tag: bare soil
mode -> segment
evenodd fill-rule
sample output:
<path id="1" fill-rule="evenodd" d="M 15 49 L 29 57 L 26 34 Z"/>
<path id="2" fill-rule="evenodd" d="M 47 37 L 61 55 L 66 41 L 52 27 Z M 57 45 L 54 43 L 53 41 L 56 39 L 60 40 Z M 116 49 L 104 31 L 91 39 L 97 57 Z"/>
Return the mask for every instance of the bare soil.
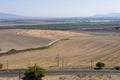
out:
<path id="1" fill-rule="evenodd" d="M 120 79 L 120 75 L 99 75 L 95 74 L 97 75 L 58 75 L 54 76 L 56 75 L 51 76 L 47 76 L 43 77 L 43 80 L 119 80 Z M 18 75 L 17 77 L 0 77 L 0 80 L 19 80 L 19 79 Z M 22 80 L 21 78 L 20 80 Z"/>

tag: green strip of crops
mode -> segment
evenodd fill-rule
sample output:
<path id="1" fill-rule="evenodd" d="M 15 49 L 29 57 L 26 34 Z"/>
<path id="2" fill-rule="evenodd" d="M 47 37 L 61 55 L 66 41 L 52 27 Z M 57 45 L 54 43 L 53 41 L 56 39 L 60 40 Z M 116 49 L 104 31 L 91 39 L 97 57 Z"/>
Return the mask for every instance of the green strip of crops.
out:
<path id="1" fill-rule="evenodd" d="M 96 23 L 83 23 L 79 24 L 81 23 L 73 24 L 72 23 L 70 24 L 66 23 L 68 24 L 53 24 L 39 25 L 21 25 L 17 26 L 18 28 L 31 29 L 52 29 L 65 30 L 75 29 L 84 28 L 92 28 L 105 27 L 113 27 L 120 26 L 120 24 L 116 23 L 118 24 L 104 23 L 106 24 Z"/>

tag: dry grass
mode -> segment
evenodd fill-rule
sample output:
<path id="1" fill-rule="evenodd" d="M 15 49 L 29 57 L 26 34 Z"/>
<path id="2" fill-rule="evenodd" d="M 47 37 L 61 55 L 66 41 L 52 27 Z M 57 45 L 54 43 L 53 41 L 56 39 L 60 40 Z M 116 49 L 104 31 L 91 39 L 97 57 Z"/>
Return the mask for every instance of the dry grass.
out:
<path id="1" fill-rule="evenodd" d="M 30 36 L 22 34 L 20 34 L 24 32 L 24 30 L 20 30 L 14 29 L 16 30 L 12 29 L 6 29 L 4 30 L 0 30 L 0 49 L 3 51 L 7 51 L 11 49 L 23 49 L 35 47 L 38 47 L 46 45 L 52 41 L 53 41 L 53 39 L 43 38 L 39 37 L 38 39 L 38 37 Z"/>
<path id="2" fill-rule="evenodd" d="M 56 57 L 58 53 L 60 56 L 60 66 L 62 66 L 62 62 L 65 67 L 73 67 L 75 68 L 76 66 L 82 68 L 86 68 L 90 67 L 91 63 L 91 58 L 93 62 L 93 64 L 94 66 L 96 62 L 101 61 L 105 63 L 106 65 L 106 67 L 110 67 L 119 66 L 120 56 L 120 37 L 118 36 L 100 36 L 95 36 L 87 34 L 81 33 L 72 33 L 70 34 L 70 32 L 67 33 L 67 32 L 62 31 L 64 33 L 60 36 L 59 35 L 61 31 L 56 31 L 53 35 L 53 30 L 52 32 L 50 31 L 52 34 L 50 35 L 54 37 L 49 37 L 48 31 L 43 31 L 42 36 L 44 32 L 45 34 L 42 38 L 46 35 L 47 37 L 45 38 L 48 38 L 55 39 L 60 37 L 61 38 L 62 35 L 66 37 L 70 37 L 70 40 L 63 41 L 59 42 L 50 48 L 45 50 L 39 50 L 26 52 L 12 55 L 0 57 L 0 63 L 3 63 L 3 67 L 6 68 L 6 60 L 8 60 L 9 66 L 7 67 L 12 68 L 24 68 L 30 65 L 31 66 L 35 64 L 37 64 L 43 67 L 48 68 L 52 67 L 57 65 L 57 62 Z M 42 30 L 38 31 L 39 30 L 27 30 L 29 31 L 22 32 L 22 34 L 25 33 L 25 35 L 30 36 L 40 37 Z M 56 36 L 57 32 L 58 34 L 56 38 Z M 71 36 L 66 35 L 66 34 L 68 34 Z M 65 32 L 65 35 L 64 34 Z M 55 37 L 54 35 L 55 34 Z"/>
<path id="3" fill-rule="evenodd" d="M 31 48 L 43 46 L 48 44 L 52 41 L 56 39 L 64 38 L 68 37 L 79 36 L 89 35 L 87 34 L 80 33 L 68 32 L 61 31 L 47 30 L 31 30 L 15 29 L 4 29 L 0 30 L 0 49 L 2 49 L 2 51 L 7 51 L 11 49 L 20 49 Z"/>
<path id="4" fill-rule="evenodd" d="M 25 31 L 21 34 L 27 35 L 31 36 L 30 35 L 32 36 L 45 38 L 52 39 L 57 39 L 69 37 L 67 38 L 71 37 L 80 36 L 89 36 L 89 34 L 82 33 L 78 33 L 66 31 L 52 30 L 27 30 Z"/>

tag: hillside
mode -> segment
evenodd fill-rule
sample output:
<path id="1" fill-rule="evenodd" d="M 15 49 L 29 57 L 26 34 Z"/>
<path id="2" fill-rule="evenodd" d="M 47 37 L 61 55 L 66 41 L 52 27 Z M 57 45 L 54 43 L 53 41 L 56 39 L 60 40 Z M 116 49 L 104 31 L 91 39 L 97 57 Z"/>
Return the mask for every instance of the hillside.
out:
<path id="1" fill-rule="evenodd" d="M 51 47 L 47 49 L 43 50 L 30 51 L 28 52 L 20 53 L 12 55 L 0 57 L 0 62 L 4 64 L 4 68 L 6 68 L 6 60 L 8 60 L 9 66 L 9 68 L 23 68 L 28 66 L 29 65 L 39 64 L 40 66 L 48 68 L 48 67 L 52 66 L 56 66 L 57 64 L 57 60 L 56 58 L 58 53 L 60 56 L 60 66 L 62 65 L 62 61 L 64 62 L 63 64 L 66 68 L 67 66 L 72 67 L 88 67 L 86 68 L 90 67 L 91 63 L 91 58 L 94 66 L 96 62 L 100 61 L 105 62 L 107 67 L 119 66 L 120 48 L 120 41 L 119 43 L 120 38 L 119 35 L 115 36 L 116 35 L 107 35 L 109 36 L 101 35 L 88 35 L 86 36 L 73 36 L 68 40 L 61 41 L 57 43 Z M 36 37 L 38 37 L 37 35 Z"/>
<path id="2" fill-rule="evenodd" d="M 34 47 L 37 47 L 46 45 L 52 41 L 53 41 L 53 39 L 43 38 L 39 37 L 39 38 L 32 36 L 28 36 L 20 33 L 24 32 L 24 30 L 20 30 L 14 29 L 16 30 L 12 29 L 14 30 L 10 29 L 5 29 L 3 30 L 4 29 L 0 30 L 0 48 L 2 52 L 7 51 L 11 49 L 22 49 Z"/>
<path id="3" fill-rule="evenodd" d="M 32 36 L 36 37 L 40 38 L 39 37 L 51 39 L 58 39 L 67 38 L 74 37 L 85 36 L 89 36 L 89 34 L 85 33 L 79 33 L 67 31 L 51 30 L 27 30 L 22 33 L 21 34 Z"/>
<path id="4" fill-rule="evenodd" d="M 19 49 L 34 48 L 44 46 L 57 39 L 69 37 L 76 36 L 85 36 L 86 34 L 86 36 L 89 34 L 78 33 L 70 32 L 66 31 L 68 32 L 61 31 L 47 30 L 32 30 L 16 29 L 1 29 L 0 32 L 0 49 L 3 51 L 1 52 L 6 51 L 7 51 L 11 49 Z"/>

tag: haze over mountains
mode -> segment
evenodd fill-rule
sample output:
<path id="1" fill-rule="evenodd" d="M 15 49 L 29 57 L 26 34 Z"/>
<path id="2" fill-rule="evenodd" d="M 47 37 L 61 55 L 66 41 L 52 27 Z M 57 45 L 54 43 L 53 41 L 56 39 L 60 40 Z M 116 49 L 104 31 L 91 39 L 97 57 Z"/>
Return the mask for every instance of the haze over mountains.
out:
<path id="1" fill-rule="evenodd" d="M 100 17 L 113 18 L 120 18 L 120 13 L 112 13 L 108 14 L 98 14 L 92 17 Z"/>
<path id="2" fill-rule="evenodd" d="M 44 18 L 40 18 L 40 17 L 37 18 L 37 17 L 26 17 L 26 16 L 16 15 L 16 14 L 9 14 L 9 13 L 0 13 L 0 20 L 17 20 L 18 19 L 19 20 L 19 19 L 44 19 Z M 103 19 L 106 19 L 106 18 L 116 18 L 116 19 L 120 19 L 120 13 L 110 13 L 110 14 L 97 14 L 93 16 L 90 16 L 90 17 L 80 17 L 78 16 L 78 17 L 76 17 L 77 19 L 80 18 L 80 19 L 82 18 L 83 20 L 84 18 L 86 19 L 87 18 L 89 19 L 89 18 L 103 18 Z M 46 19 L 46 18 L 45 19 Z"/>
<path id="3" fill-rule="evenodd" d="M 0 20 L 11 19 L 24 19 L 26 17 L 19 15 L 6 13 L 0 13 Z"/>

